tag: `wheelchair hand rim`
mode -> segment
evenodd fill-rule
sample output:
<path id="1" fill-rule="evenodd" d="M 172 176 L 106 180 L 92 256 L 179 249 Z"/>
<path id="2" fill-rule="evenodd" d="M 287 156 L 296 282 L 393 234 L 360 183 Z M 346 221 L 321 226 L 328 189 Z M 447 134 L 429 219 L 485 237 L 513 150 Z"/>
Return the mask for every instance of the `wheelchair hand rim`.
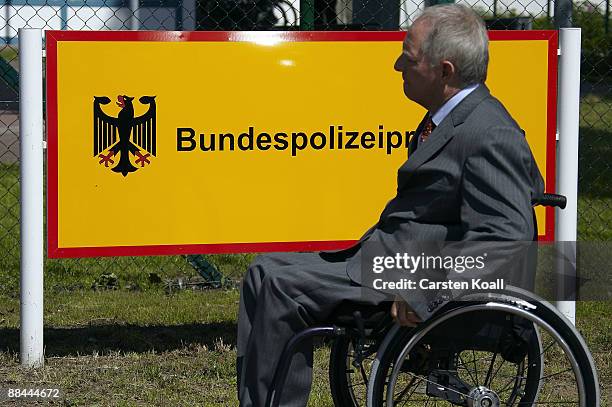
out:
<path id="1" fill-rule="evenodd" d="M 579 407 L 586 407 L 584 379 L 574 354 L 566 342 L 557 331 L 552 328 L 548 323 L 538 316 L 533 314 L 522 308 L 512 305 L 493 302 L 471 305 L 454 309 L 436 318 L 429 324 L 426 323 L 421 325 L 406 344 L 396 361 L 403 361 L 414 346 L 417 343 L 430 331 L 441 323 L 458 315 L 470 312 L 481 311 L 503 311 L 524 318 L 541 326 L 555 339 L 564 351 L 570 362 L 573 371 L 576 376 L 580 398 L 579 403 Z M 387 406 L 394 407 L 393 392 L 400 373 L 402 363 L 395 363 L 393 368 L 386 394 Z M 535 307 L 532 303 L 530 307 Z"/>

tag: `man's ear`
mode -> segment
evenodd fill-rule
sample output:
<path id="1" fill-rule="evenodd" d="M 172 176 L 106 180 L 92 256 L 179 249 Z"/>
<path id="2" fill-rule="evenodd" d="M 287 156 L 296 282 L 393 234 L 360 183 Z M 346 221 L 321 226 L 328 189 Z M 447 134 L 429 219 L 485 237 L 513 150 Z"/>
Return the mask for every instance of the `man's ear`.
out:
<path id="1" fill-rule="evenodd" d="M 452 79 L 455 76 L 456 70 L 455 66 L 450 61 L 444 60 L 441 62 L 442 68 L 442 78 L 448 80 Z"/>

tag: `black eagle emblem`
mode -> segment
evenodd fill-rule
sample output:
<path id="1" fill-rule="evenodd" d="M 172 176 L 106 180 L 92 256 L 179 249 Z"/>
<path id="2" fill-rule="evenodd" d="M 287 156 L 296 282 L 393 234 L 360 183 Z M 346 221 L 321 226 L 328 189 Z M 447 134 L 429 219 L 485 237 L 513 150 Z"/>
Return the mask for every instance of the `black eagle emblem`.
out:
<path id="1" fill-rule="evenodd" d="M 150 163 L 150 156 L 156 156 L 156 109 L 155 96 L 143 96 L 139 98 L 139 102 L 144 105 L 149 105 L 147 112 L 140 116 L 134 117 L 133 97 L 118 95 L 116 103 L 121 109 L 117 117 L 108 116 L 100 106 L 110 103 L 111 99 L 105 96 L 94 96 L 93 117 L 93 151 L 94 157 L 100 158 L 99 163 L 107 167 L 115 164 L 115 157 L 120 156 L 117 163 L 111 170 L 120 173 L 125 177 L 130 173 Z M 132 155 L 135 160 L 133 164 L 131 160 Z"/>

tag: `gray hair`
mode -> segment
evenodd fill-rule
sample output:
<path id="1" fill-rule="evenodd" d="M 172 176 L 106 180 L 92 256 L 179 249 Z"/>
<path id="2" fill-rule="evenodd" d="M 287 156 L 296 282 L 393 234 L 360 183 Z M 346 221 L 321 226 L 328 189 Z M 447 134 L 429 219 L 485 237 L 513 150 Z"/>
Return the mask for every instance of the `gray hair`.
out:
<path id="1" fill-rule="evenodd" d="M 446 4 L 427 7 L 416 21 L 424 20 L 429 23 L 430 29 L 423 42 L 421 51 L 430 62 L 435 65 L 444 60 L 450 61 L 455 67 L 463 86 L 485 82 L 487 75 L 487 69 L 489 57 L 488 48 L 488 37 L 484 21 L 473 11 L 464 5 L 452 4 Z"/>

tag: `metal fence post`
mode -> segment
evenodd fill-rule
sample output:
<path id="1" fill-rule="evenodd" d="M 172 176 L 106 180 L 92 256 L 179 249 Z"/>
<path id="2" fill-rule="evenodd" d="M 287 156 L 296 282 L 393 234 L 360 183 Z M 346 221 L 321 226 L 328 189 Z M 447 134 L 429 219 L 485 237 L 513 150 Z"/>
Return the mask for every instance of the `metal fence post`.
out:
<path id="1" fill-rule="evenodd" d="M 557 263 L 557 274 L 566 277 L 559 280 L 575 282 L 571 277 L 576 275 L 577 204 L 578 182 L 579 115 L 580 97 L 580 70 L 581 28 L 560 28 L 559 42 L 561 52 L 559 63 L 558 124 L 559 140 L 557 144 L 557 193 L 567 196 L 567 207 L 563 210 L 556 210 L 556 233 L 555 240 L 560 243 L 558 247 L 561 254 L 569 261 Z M 567 300 L 557 302 L 557 308 L 575 324 L 575 301 Z M 572 283 L 573 287 L 558 287 L 563 299 L 568 299 L 567 293 L 575 295 L 576 291 L 576 285 Z"/>
<path id="2" fill-rule="evenodd" d="M 132 13 L 131 17 L 129 21 L 129 30 L 139 30 L 140 28 L 140 14 L 139 10 L 140 4 L 140 0 L 129 0 L 129 4 L 130 12 Z"/>
<path id="3" fill-rule="evenodd" d="M 556 29 L 563 28 L 572 27 L 572 0 L 554 0 L 554 25 Z"/>
<path id="4" fill-rule="evenodd" d="M 40 367 L 44 364 L 43 331 L 43 182 L 43 128 L 42 31 L 38 29 L 19 29 L 20 98 L 20 116 L 19 129 L 20 135 L 21 229 L 21 263 L 21 283 L 20 287 L 21 311 L 20 348 L 21 364 L 26 367 Z"/>
<path id="5" fill-rule="evenodd" d="M 185 0 L 180 3 L 179 2 L 179 7 L 176 11 L 180 10 L 181 20 L 180 27 L 177 27 L 177 30 L 193 31 L 196 30 L 196 20 L 197 8 L 195 0 Z"/>
<path id="6" fill-rule="evenodd" d="M 314 30 L 314 23 L 315 15 L 314 4 L 314 0 L 300 0 L 300 29 L 305 31 Z"/>

